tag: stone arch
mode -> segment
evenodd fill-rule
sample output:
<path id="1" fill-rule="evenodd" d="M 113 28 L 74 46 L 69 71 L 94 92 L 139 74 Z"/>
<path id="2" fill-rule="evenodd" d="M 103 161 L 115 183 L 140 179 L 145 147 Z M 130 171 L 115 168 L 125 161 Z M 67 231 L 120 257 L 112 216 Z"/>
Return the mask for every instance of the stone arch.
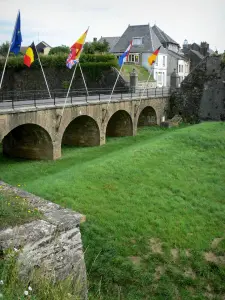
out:
<path id="1" fill-rule="evenodd" d="M 91 117 L 86 115 L 81 115 L 83 116 L 79 116 L 72 120 L 66 128 L 63 134 L 62 140 L 62 144 L 67 145 L 71 145 L 83 147 L 88 146 L 96 146 L 100 145 L 100 132 L 99 127 L 96 121 Z"/>
<path id="2" fill-rule="evenodd" d="M 137 126 L 139 127 L 144 126 L 152 126 L 157 125 L 157 116 L 156 112 L 154 108 L 150 106 L 147 106 L 141 111 L 139 115 L 138 120 Z"/>
<path id="3" fill-rule="evenodd" d="M 6 156 L 36 160 L 41 159 L 53 159 L 53 143 L 50 135 L 44 128 L 39 125 L 31 123 L 27 123 L 18 126 L 14 128 L 4 137 L 2 142 L 3 146 L 3 154 L 8 155 Z"/>
<path id="4" fill-rule="evenodd" d="M 113 137 L 132 136 L 133 136 L 133 126 L 131 117 L 128 112 L 127 112 L 124 110 L 119 110 L 113 114 L 110 118 L 107 125 L 106 130 L 106 136 Z"/>

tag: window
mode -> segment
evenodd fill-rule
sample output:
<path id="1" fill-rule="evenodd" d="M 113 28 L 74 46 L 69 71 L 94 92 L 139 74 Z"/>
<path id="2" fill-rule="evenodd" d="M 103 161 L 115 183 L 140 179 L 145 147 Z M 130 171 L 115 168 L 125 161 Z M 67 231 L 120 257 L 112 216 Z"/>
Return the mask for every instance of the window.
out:
<path id="1" fill-rule="evenodd" d="M 139 63 L 139 55 L 137 53 L 135 56 L 135 63 Z"/>
<path id="2" fill-rule="evenodd" d="M 163 67 L 165 67 L 165 56 L 163 56 Z"/>
<path id="3" fill-rule="evenodd" d="M 162 84 L 162 73 L 160 72 L 158 72 L 158 78 L 157 82 L 160 84 Z"/>
<path id="4" fill-rule="evenodd" d="M 155 65 L 158 66 L 158 55 L 155 62 Z"/>
<path id="5" fill-rule="evenodd" d="M 140 45 L 144 44 L 143 43 L 142 39 L 143 41 L 142 37 L 134 37 L 133 40 L 133 45 L 138 45 L 136 46 Z"/>
<path id="6" fill-rule="evenodd" d="M 179 65 L 179 73 L 182 73 L 183 71 L 183 65 Z"/>
<path id="7" fill-rule="evenodd" d="M 129 61 L 130 62 L 134 62 L 135 61 L 135 57 L 134 54 L 129 54 L 128 62 Z"/>
<path id="8" fill-rule="evenodd" d="M 128 62 L 139 63 L 139 54 L 129 54 L 128 61 Z"/>

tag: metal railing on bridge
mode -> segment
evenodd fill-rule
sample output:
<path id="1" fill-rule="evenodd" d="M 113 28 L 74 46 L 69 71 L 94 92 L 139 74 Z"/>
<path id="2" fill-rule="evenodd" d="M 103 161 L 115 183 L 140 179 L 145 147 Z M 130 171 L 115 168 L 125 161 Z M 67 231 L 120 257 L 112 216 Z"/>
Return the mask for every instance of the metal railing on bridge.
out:
<path id="1" fill-rule="evenodd" d="M 4 91 L 0 92 L 0 110 L 2 109 L 13 108 L 11 109 L 22 107 L 35 107 L 55 105 L 63 105 L 67 94 L 67 90 L 58 90 L 60 89 L 51 91 L 52 98 L 49 98 L 49 95 L 47 91 L 43 90 L 17 91 Z M 165 97 L 170 95 L 170 88 L 166 87 L 160 88 L 149 88 L 145 90 L 144 89 L 136 88 L 134 89 L 125 87 L 127 88 L 119 88 L 115 89 L 111 99 L 112 102 L 116 101 L 137 99 L 144 98 L 148 98 Z M 67 101 L 67 104 L 80 105 L 78 104 L 101 102 L 106 103 L 109 101 L 112 90 L 107 88 L 100 88 L 95 89 L 88 89 L 88 96 L 85 89 L 73 90 L 70 91 Z"/>

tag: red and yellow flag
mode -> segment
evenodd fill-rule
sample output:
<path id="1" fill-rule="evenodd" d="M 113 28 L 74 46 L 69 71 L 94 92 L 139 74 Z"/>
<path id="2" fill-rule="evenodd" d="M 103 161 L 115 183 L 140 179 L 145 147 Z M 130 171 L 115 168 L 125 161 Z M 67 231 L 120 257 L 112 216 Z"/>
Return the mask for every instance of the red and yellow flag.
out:
<path id="1" fill-rule="evenodd" d="M 39 57 L 38 56 L 35 45 L 34 46 L 34 41 L 28 48 L 26 51 L 24 58 L 24 64 L 28 66 L 29 68 L 30 66 L 34 61 L 35 60 Z"/>
<path id="2" fill-rule="evenodd" d="M 153 54 L 148 57 L 148 61 L 150 65 L 154 64 L 156 60 L 158 54 L 161 47 L 161 46 L 153 52 Z"/>
<path id="3" fill-rule="evenodd" d="M 67 59 L 67 67 L 72 68 L 73 65 L 79 61 L 79 58 L 81 54 L 83 46 L 85 42 L 88 30 L 88 28 L 80 37 L 71 47 L 70 49 L 70 53 Z"/>

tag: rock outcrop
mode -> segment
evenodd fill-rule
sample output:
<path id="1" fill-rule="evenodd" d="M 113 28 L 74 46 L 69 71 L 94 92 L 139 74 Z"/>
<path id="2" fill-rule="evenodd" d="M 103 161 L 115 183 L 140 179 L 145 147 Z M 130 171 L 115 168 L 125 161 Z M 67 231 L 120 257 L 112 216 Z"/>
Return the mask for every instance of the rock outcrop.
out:
<path id="1" fill-rule="evenodd" d="M 203 59 L 199 65 L 187 76 L 181 84 L 181 88 L 173 92 L 170 98 L 170 106 L 169 117 L 172 117 L 176 114 L 180 114 L 185 122 L 193 123 L 197 123 L 203 120 L 225 120 L 225 70 L 223 64 L 224 57 L 221 55 L 213 56 L 209 56 Z"/>

